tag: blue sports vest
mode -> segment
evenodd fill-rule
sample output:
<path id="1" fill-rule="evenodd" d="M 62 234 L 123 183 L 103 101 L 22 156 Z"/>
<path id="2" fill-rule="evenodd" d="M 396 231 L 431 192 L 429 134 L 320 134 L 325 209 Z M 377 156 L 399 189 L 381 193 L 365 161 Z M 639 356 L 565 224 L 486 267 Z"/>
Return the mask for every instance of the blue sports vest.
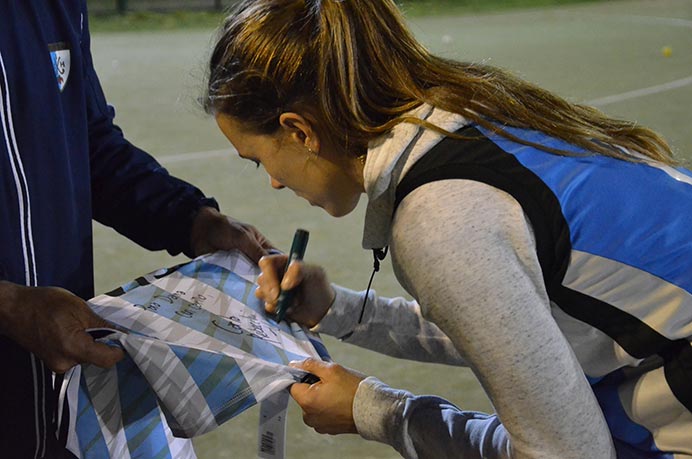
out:
<path id="1" fill-rule="evenodd" d="M 503 129 L 519 140 L 567 152 L 570 156 L 559 155 L 509 139 L 477 126 L 468 126 L 458 131 L 466 140 L 447 137 L 413 165 L 397 188 L 395 209 L 408 193 L 423 184 L 438 180 L 465 179 L 479 181 L 503 190 L 514 197 L 530 220 L 536 239 L 538 257 L 556 321 L 574 349 L 606 417 L 620 458 L 673 458 L 672 453 L 692 453 L 692 266 L 692 172 L 655 163 L 631 162 L 593 154 L 539 132 L 512 128 Z"/>

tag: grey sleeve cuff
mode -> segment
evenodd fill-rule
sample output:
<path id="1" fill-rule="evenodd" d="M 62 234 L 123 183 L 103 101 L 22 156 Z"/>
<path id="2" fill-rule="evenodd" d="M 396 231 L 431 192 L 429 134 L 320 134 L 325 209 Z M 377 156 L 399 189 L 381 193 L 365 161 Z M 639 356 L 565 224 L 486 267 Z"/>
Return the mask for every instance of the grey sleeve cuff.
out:
<path id="1" fill-rule="evenodd" d="M 335 298 L 326 316 L 311 330 L 316 332 L 325 334 L 339 338 L 353 331 L 357 325 L 365 292 L 358 292 L 333 284 L 332 284 L 335 294 Z"/>
<path id="2" fill-rule="evenodd" d="M 413 396 L 407 391 L 391 388 L 374 377 L 368 377 L 360 383 L 353 402 L 353 417 L 358 432 L 363 438 L 391 445 L 405 457 L 416 457 L 415 452 L 406 435 L 402 435 L 403 414 L 407 399 Z"/>

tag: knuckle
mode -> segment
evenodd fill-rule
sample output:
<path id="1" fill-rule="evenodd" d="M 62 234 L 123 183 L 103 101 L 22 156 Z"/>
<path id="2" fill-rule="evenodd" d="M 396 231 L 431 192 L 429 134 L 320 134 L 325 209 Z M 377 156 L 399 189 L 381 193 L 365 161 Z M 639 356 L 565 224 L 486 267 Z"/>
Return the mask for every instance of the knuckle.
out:
<path id="1" fill-rule="evenodd" d="M 302 366 L 305 368 L 314 368 L 317 362 L 314 358 L 308 358 L 303 361 Z"/>
<path id="2" fill-rule="evenodd" d="M 259 259 L 258 264 L 261 267 L 263 267 L 267 265 L 268 262 L 269 264 L 268 256 L 266 255 L 264 256 L 263 256 Z"/>
<path id="3" fill-rule="evenodd" d="M 340 365 L 330 362 L 325 364 L 325 370 L 328 376 L 334 376 L 338 374 L 340 372 L 342 368 Z"/>
<path id="4" fill-rule="evenodd" d="M 66 372 L 76 364 L 76 362 L 73 362 L 60 359 L 62 360 L 53 361 L 49 366 L 55 373 L 59 374 L 63 374 Z"/>
<path id="5" fill-rule="evenodd" d="M 312 427 L 311 420 L 311 416 L 307 413 L 304 410 L 302 417 L 304 423 L 309 426 Z"/>
<path id="6" fill-rule="evenodd" d="M 304 412 L 303 416 L 303 420 L 305 424 L 315 429 L 316 430 L 321 427 L 318 425 L 320 425 L 318 417 L 310 413 L 306 413 Z"/>

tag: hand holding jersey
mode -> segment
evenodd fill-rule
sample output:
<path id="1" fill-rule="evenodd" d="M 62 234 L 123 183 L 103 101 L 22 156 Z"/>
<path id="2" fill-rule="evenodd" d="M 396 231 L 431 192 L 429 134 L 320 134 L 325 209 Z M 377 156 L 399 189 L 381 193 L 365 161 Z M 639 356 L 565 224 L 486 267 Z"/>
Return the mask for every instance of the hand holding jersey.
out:
<path id="1" fill-rule="evenodd" d="M 122 350 L 97 342 L 85 331 L 94 328 L 113 328 L 110 324 L 94 313 L 83 300 L 67 290 L 56 287 L 27 287 L 0 280 L 0 330 L 24 348 L 39 357 L 54 372 L 61 374 L 78 364 L 89 363 L 108 369 L 124 357 Z M 226 216 L 211 207 L 202 207 L 194 220 L 191 238 L 191 245 L 196 256 L 214 251 L 239 249 L 255 261 L 272 247 L 265 237 L 254 227 Z"/>
<path id="2" fill-rule="evenodd" d="M 87 329 L 109 327 L 108 323 L 91 311 L 86 302 L 66 290 L 55 287 L 26 287 L 0 280 L 0 328 L 4 334 L 43 360 L 50 369 L 57 373 L 63 373 L 78 364 L 89 363 L 105 368 L 110 368 L 124 357 L 122 350 L 95 341 L 86 331 Z"/>
<path id="3" fill-rule="evenodd" d="M 358 433 L 353 416 L 353 402 L 360 382 L 365 379 L 365 375 L 343 367 L 335 363 L 319 361 L 314 359 L 308 359 L 302 362 L 292 362 L 291 366 L 305 370 L 321 379 L 314 384 L 296 383 L 291 386 L 290 393 L 303 410 L 303 419 L 306 424 L 314 429 L 319 433 L 333 435 L 347 433 Z"/>
<path id="4" fill-rule="evenodd" d="M 253 226 L 239 221 L 221 213 L 213 207 L 202 207 L 194 220 L 191 232 L 191 246 L 193 251 L 192 256 L 198 256 L 220 250 L 232 250 L 237 249 L 246 254 L 252 261 L 257 262 L 262 256 L 266 255 L 268 250 L 273 248 L 272 244 Z"/>

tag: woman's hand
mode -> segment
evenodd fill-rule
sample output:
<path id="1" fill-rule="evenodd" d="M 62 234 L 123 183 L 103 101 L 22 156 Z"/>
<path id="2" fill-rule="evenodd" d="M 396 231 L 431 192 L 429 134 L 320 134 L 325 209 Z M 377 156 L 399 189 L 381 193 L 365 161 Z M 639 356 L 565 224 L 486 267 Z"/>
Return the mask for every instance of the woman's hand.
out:
<path id="1" fill-rule="evenodd" d="M 334 299 L 335 293 L 323 269 L 318 266 L 305 264 L 300 261 L 293 261 L 284 274 L 283 272 L 287 259 L 287 255 L 271 255 L 260 258 L 259 265 L 262 271 L 257 280 L 258 287 L 255 292 L 256 296 L 265 302 L 265 308 L 267 312 L 272 314 L 276 313 L 277 302 L 281 289 L 285 290 L 296 289 L 294 303 L 287 309 L 287 316 L 298 323 L 311 327 L 317 324 L 326 314 Z"/>
<path id="2" fill-rule="evenodd" d="M 303 410 L 303 419 L 305 424 L 315 429 L 318 433 L 335 435 L 345 433 L 358 433 L 353 418 L 353 401 L 360 382 L 365 379 L 365 375 L 336 364 L 309 359 L 302 362 L 292 362 L 291 366 L 304 370 L 320 378 L 320 381 L 313 384 L 296 383 L 291 386 L 290 391 L 291 395 Z"/>

